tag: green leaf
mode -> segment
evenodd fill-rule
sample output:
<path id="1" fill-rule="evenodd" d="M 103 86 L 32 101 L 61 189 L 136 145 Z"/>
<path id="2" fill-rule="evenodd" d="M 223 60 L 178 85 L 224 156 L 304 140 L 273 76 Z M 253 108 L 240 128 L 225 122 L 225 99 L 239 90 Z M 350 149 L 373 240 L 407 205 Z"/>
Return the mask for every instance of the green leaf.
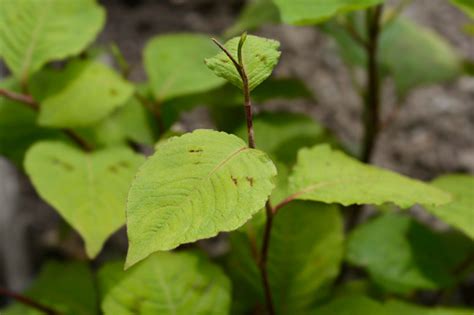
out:
<path id="1" fill-rule="evenodd" d="M 242 225 L 263 207 L 274 186 L 275 166 L 263 152 L 248 148 L 245 142 L 235 136 L 211 130 L 198 130 L 180 137 L 173 137 L 158 146 L 155 153 L 140 169 L 129 192 L 127 210 L 127 228 L 129 240 L 129 248 L 126 264 L 127 268 L 156 251 L 173 249 L 181 244 L 215 236 L 218 232 L 235 230 Z"/>
<path id="2" fill-rule="evenodd" d="M 242 48 L 242 57 L 245 70 L 248 78 L 250 91 L 252 90 L 270 76 L 280 57 L 280 50 L 279 52 L 280 42 L 273 40 L 259 37 L 248 34 Z M 234 65 L 223 51 L 213 57 L 205 59 L 206 64 L 216 75 L 225 79 L 237 87 L 242 88 L 242 81 L 240 76 Z M 241 37 L 235 37 L 225 43 L 225 47 L 234 58 L 238 61 L 238 45 Z"/>
<path id="3" fill-rule="evenodd" d="M 153 145 L 158 137 L 159 132 L 156 119 L 143 105 L 138 102 L 136 98 L 132 97 L 123 107 L 121 107 L 109 116 L 95 125 L 85 128 L 80 128 L 75 131 L 95 147 L 126 145 L 128 140 L 135 143 L 142 144 Z"/>
<path id="4" fill-rule="evenodd" d="M 364 296 L 350 296 L 336 299 L 324 306 L 316 309 L 310 314 L 319 315 L 395 315 L 390 312 L 383 307 L 383 305 Z"/>
<path id="5" fill-rule="evenodd" d="M 457 174 L 452 174 L 439 177 L 432 182 L 433 185 L 452 194 L 454 200 L 450 203 L 439 207 L 425 207 L 431 213 L 447 223 L 460 230 L 473 239 L 474 239 L 474 216 L 473 212 L 474 208 L 474 176 Z"/>
<path id="6" fill-rule="evenodd" d="M 143 157 L 126 148 L 112 148 L 90 153 L 83 152 L 73 147 L 60 142 L 45 141 L 33 145 L 27 153 L 25 160 L 25 169 L 40 196 L 55 208 L 71 226 L 75 228 L 84 239 L 88 256 L 92 258 L 98 254 L 107 238 L 125 222 L 125 212 L 126 194 L 135 171 L 143 161 Z"/>
<path id="7" fill-rule="evenodd" d="M 451 3 L 456 6 L 461 10 L 467 14 L 471 19 L 474 19 L 474 2 L 471 0 L 450 0 Z"/>
<path id="8" fill-rule="evenodd" d="M 301 0 L 296 1 L 292 0 L 274 0 L 275 3 L 279 8 L 282 19 L 285 23 L 296 25 L 311 25 L 319 23 L 331 18 L 338 14 L 345 13 L 356 10 L 361 10 L 383 2 L 383 0 Z"/>
<path id="9" fill-rule="evenodd" d="M 96 292 L 93 280 L 93 275 L 86 264 L 76 262 L 62 263 L 54 261 L 50 261 L 44 265 L 39 275 L 33 284 L 24 294 L 29 297 L 38 302 L 54 309 L 65 315 L 90 315 L 99 314 L 96 308 L 97 302 Z M 19 303 L 15 303 L 1 312 L 2 315 L 43 315 L 44 313 L 32 308 Z"/>
<path id="10" fill-rule="evenodd" d="M 7 157 L 18 166 L 22 167 L 24 156 L 27 150 L 32 144 L 41 139 L 60 139 L 65 138 L 60 131 L 39 127 L 36 122 L 38 113 L 21 103 L 12 101 L 4 97 L 0 97 L 0 155 Z M 0 87 L 11 91 L 20 92 L 20 85 L 12 78 L 0 82 Z"/>
<path id="11" fill-rule="evenodd" d="M 374 166 L 364 164 L 355 159 L 348 156 L 341 152 L 333 150 L 327 145 L 318 145 L 311 148 L 301 149 L 298 154 L 298 159 L 290 179 L 290 190 L 295 199 L 320 201 L 328 203 L 339 203 L 346 206 L 353 204 L 371 204 L 380 205 L 390 202 L 396 204 L 402 208 L 406 208 L 418 203 L 424 205 L 443 205 L 451 200 L 450 195 L 432 186 Z"/>
<path id="12" fill-rule="evenodd" d="M 290 164 L 295 163 L 297 151 L 302 147 L 312 146 L 319 143 L 333 141 L 327 130 L 325 129 L 315 121 L 309 117 L 302 114 L 283 112 L 272 113 L 268 112 L 264 112 L 254 117 L 254 124 L 255 138 L 258 148 L 268 153 L 273 156 L 278 160 Z M 246 125 L 242 125 L 235 134 L 246 140 L 247 134 Z"/>
<path id="13" fill-rule="evenodd" d="M 433 31 L 404 18 L 399 18 L 386 28 L 382 34 L 380 40 L 380 58 L 381 62 L 388 70 L 393 77 L 399 94 L 403 96 L 411 89 L 418 86 L 426 85 L 448 81 L 454 79 L 462 73 L 461 58 L 449 43 L 449 42 Z M 411 53 L 405 54 L 400 54 L 399 51 L 408 51 Z"/>
<path id="14" fill-rule="evenodd" d="M 326 296 L 331 285 L 338 273 L 343 254 L 343 234 L 342 219 L 337 206 L 319 203 L 298 201 L 280 209 L 274 218 L 268 260 L 268 272 L 275 306 L 278 314 L 307 314 L 317 301 Z M 256 265 L 256 258 L 250 248 L 260 249 L 264 230 L 264 221 L 258 218 L 251 221 L 237 231 L 231 234 L 231 254 L 227 266 L 234 285 L 234 314 L 246 314 L 254 308 L 255 304 L 264 304 L 264 298 L 260 275 Z M 251 242 L 251 238 L 257 238 L 256 243 Z"/>
<path id="15" fill-rule="evenodd" d="M 439 233 L 434 232 L 409 217 L 395 214 L 386 214 L 356 228 L 351 234 L 348 241 L 347 258 L 350 263 L 366 268 L 374 281 L 379 285 L 389 291 L 402 294 L 411 292 L 416 289 L 425 289 L 432 290 L 452 286 L 457 280 L 454 270 L 470 253 L 474 252 L 473 243 L 468 239 L 455 234 Z"/>
<path id="16" fill-rule="evenodd" d="M 150 80 L 153 93 L 156 99 L 160 102 L 179 96 L 200 92 L 204 92 L 225 84 L 225 81 L 207 72 L 203 63 L 204 58 L 217 52 L 216 48 L 207 36 L 199 34 L 182 33 L 182 34 L 161 35 L 153 38 L 146 46 L 144 52 L 144 61 L 145 69 Z"/>
<path id="17" fill-rule="evenodd" d="M 379 51 L 379 63 L 384 75 L 393 77 L 398 94 L 403 97 L 412 89 L 420 86 L 444 82 L 453 79 L 462 74 L 462 60 L 450 44 L 442 37 L 433 31 L 415 23 L 407 18 L 400 17 L 386 26 L 380 36 Z M 322 28 L 333 37 L 339 45 L 339 52 L 344 60 L 350 64 L 364 67 L 366 63 L 366 55 L 362 47 L 340 26 L 335 23 L 328 23 Z M 362 17 L 354 16 L 353 20 L 358 31 L 364 33 Z M 410 54 L 400 54 L 399 51 L 410 51 Z"/>
<path id="18" fill-rule="evenodd" d="M 41 103 L 39 119 L 39 125 L 62 128 L 81 127 L 96 123 L 107 116 L 115 109 L 126 102 L 131 96 L 134 90 L 133 86 L 108 67 L 98 62 L 71 62 L 64 71 L 47 70 L 39 73 L 33 79 L 31 91 L 37 100 Z"/>
<path id="19" fill-rule="evenodd" d="M 0 0 L 0 40 L 1 54 L 11 71 L 21 80 L 25 80 L 32 74 L 41 68 L 46 62 L 65 58 L 79 53 L 93 41 L 105 22 L 105 10 L 92 0 L 59 1 L 51 0 L 42 1 L 32 0 Z"/>
<path id="20" fill-rule="evenodd" d="M 187 252 L 179 253 L 158 253 L 151 256 L 147 259 L 124 273 L 122 277 L 110 288 L 101 305 L 105 315 L 158 314 L 162 315 L 187 314 L 220 315 L 228 313 L 230 306 L 230 282 L 220 269 L 212 264 L 202 255 L 194 254 Z"/>
<path id="21" fill-rule="evenodd" d="M 100 300 L 103 301 L 109 292 L 123 279 L 126 274 L 123 269 L 123 261 L 109 261 L 101 266 L 97 273 L 97 281 Z"/>
<path id="22" fill-rule="evenodd" d="M 251 0 L 245 5 L 235 23 L 229 28 L 225 32 L 225 37 L 231 37 L 236 36 L 246 31 L 250 31 L 260 27 L 265 24 L 274 23 L 278 23 L 280 20 L 279 12 L 278 9 L 272 1 L 273 0 Z"/>
<path id="23" fill-rule="evenodd" d="M 399 314 L 408 315 L 472 315 L 472 310 L 465 310 L 446 308 L 431 308 L 410 304 L 400 301 L 392 300 L 385 303 L 385 308 L 393 315 L 401 315 Z"/>

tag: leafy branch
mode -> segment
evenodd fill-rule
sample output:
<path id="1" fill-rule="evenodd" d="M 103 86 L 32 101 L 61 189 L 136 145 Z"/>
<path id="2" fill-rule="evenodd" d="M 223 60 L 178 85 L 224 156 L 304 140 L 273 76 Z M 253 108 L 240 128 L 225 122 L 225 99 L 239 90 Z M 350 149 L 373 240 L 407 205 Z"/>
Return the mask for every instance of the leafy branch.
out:
<path id="1" fill-rule="evenodd" d="M 250 148 L 256 148 L 254 136 L 252 104 L 251 104 L 249 83 L 245 68 L 243 61 L 242 49 L 248 34 L 245 31 L 241 36 L 237 47 L 238 61 L 234 58 L 227 48 L 214 38 L 212 38 L 213 42 L 223 51 L 232 62 L 240 76 L 242 81 L 242 88 L 244 96 L 244 104 L 247 128 L 248 144 Z M 266 220 L 262 245 L 258 262 L 258 266 L 260 271 L 265 297 L 267 310 L 270 315 L 275 314 L 275 310 L 268 275 L 267 266 L 267 262 L 270 242 L 274 211 L 268 199 L 265 206 Z"/>
<path id="2" fill-rule="evenodd" d="M 2 96 L 13 101 L 21 103 L 27 106 L 35 111 L 39 111 L 40 105 L 31 95 L 23 94 L 18 93 L 1 88 L 0 89 L 0 96 Z M 65 129 L 61 129 L 65 134 L 85 151 L 89 152 L 93 150 L 92 144 L 90 144 L 78 134 L 74 130 L 67 128 L 63 128 Z"/>

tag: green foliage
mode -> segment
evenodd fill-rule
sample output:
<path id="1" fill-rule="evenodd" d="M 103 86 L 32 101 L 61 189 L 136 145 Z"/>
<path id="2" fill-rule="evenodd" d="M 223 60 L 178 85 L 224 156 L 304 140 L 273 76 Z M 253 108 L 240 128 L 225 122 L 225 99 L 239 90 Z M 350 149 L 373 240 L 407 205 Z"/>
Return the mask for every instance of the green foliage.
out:
<path id="1" fill-rule="evenodd" d="M 250 31 L 255 29 L 265 24 L 276 23 L 280 21 L 280 17 L 278 9 L 272 0 L 252 0 L 247 2 L 245 6 L 242 10 L 236 22 L 228 29 L 225 32 L 226 37 L 230 37 L 238 35 L 246 31 Z"/>
<path id="2" fill-rule="evenodd" d="M 473 2 L 470 0 L 450 0 L 451 3 L 456 6 L 464 12 L 465 12 L 467 16 L 468 16 L 472 19 L 474 19 L 474 2 Z"/>
<path id="3" fill-rule="evenodd" d="M 18 102 L 12 101 L 0 96 L 0 155 L 7 157 L 21 168 L 25 153 L 30 146 L 35 142 L 41 139 L 50 138 L 55 139 L 59 139 L 63 138 L 59 131 L 41 127 L 36 123 L 37 115 L 33 110 L 24 106 Z M 0 88 L 6 88 L 11 91 L 17 92 L 21 90 L 15 79 L 11 78 L 0 82 Z"/>
<path id="4" fill-rule="evenodd" d="M 458 278 L 454 271 L 474 249 L 473 243 L 468 240 L 457 235 L 436 233 L 412 219 L 408 217 L 395 214 L 386 214 L 356 228 L 348 240 L 347 259 L 353 264 L 365 267 L 374 281 L 385 289 L 397 293 L 408 293 L 416 289 L 435 289 L 449 287 L 455 284 Z"/>
<path id="5" fill-rule="evenodd" d="M 317 301 L 326 296 L 329 288 L 338 273 L 343 253 L 343 240 L 342 219 L 337 206 L 311 202 L 304 202 L 300 201 L 291 204 L 281 209 L 275 217 L 271 237 L 268 268 L 272 290 L 278 314 L 307 314 Z M 253 308 L 256 303 L 264 304 L 263 292 L 255 259 L 256 252 L 261 245 L 264 228 L 262 217 L 257 217 L 238 230 L 231 234 L 231 254 L 228 260 L 227 268 L 234 285 L 234 314 L 246 314 Z"/>
<path id="6" fill-rule="evenodd" d="M 64 218 L 73 227 L 79 232 L 84 240 L 88 256 L 92 258 L 98 254 L 107 238 L 125 222 L 125 204 L 128 187 L 137 168 L 143 162 L 143 157 L 126 148 L 112 148 L 90 153 L 85 153 L 73 147 L 60 142 L 39 142 L 31 147 L 25 158 L 25 169 L 40 196 L 53 206 Z"/>
<path id="7" fill-rule="evenodd" d="M 290 177 L 290 191 L 295 199 L 320 201 L 328 203 L 339 203 L 343 205 L 360 204 L 368 204 L 381 205 L 385 203 L 393 203 L 403 208 L 409 207 L 415 204 L 430 205 L 443 205 L 451 200 L 450 195 L 436 188 L 429 185 L 374 166 L 366 165 L 338 151 L 333 150 L 327 145 L 318 145 L 311 148 L 304 148 L 299 151 L 297 162 Z"/>
<path id="8" fill-rule="evenodd" d="M 54 127 L 80 127 L 93 124 L 104 118 L 119 106 L 124 104 L 131 96 L 133 92 L 133 86 L 103 64 L 96 62 L 71 62 L 64 71 L 47 70 L 39 73 L 32 80 L 31 91 L 35 98 L 41 102 L 40 114 L 38 119 L 39 125 Z"/>
<path id="9" fill-rule="evenodd" d="M 412 89 L 420 86 L 452 80 L 461 74 L 462 70 L 460 57 L 446 40 L 433 31 L 415 23 L 406 18 L 398 18 L 384 28 L 380 37 L 379 62 L 383 72 L 393 78 L 399 95 L 403 97 Z M 330 23 L 322 27 L 326 32 L 333 36 L 340 48 L 341 57 L 349 64 L 361 66 L 366 66 L 366 56 L 363 48 L 341 26 L 334 23 Z M 362 25 L 363 21 L 357 17 L 353 17 L 353 21 L 348 21 L 344 23 L 355 23 L 354 27 L 361 33 L 363 33 Z M 400 54 L 400 51 L 409 51 L 409 54 Z"/>
<path id="10" fill-rule="evenodd" d="M 444 308 L 431 308 L 415 305 L 409 304 L 404 302 L 393 300 L 385 303 L 385 308 L 391 312 L 391 315 L 397 315 L 401 314 L 408 315 L 472 315 L 472 310 L 463 310 Z"/>
<path id="11" fill-rule="evenodd" d="M 105 315 L 114 315 L 119 314 L 123 315 L 134 314 L 149 315 L 160 314 L 164 315 L 183 314 L 216 315 L 227 314 L 230 307 L 230 282 L 220 269 L 209 262 L 201 255 L 190 253 L 159 253 L 151 256 L 146 260 L 126 271 L 122 275 L 118 275 L 119 270 L 114 267 L 102 274 L 102 282 L 107 277 L 112 277 L 114 283 L 109 282 L 105 297 L 101 303 L 101 307 Z"/>
<path id="12" fill-rule="evenodd" d="M 388 310 L 384 309 L 382 305 L 366 297 L 362 296 L 351 296 L 337 299 L 326 305 L 313 311 L 313 315 L 324 315 L 394 315 L 396 314 L 391 314 Z"/>
<path id="13" fill-rule="evenodd" d="M 86 264 L 77 262 L 62 263 L 54 261 L 50 261 L 44 265 L 39 275 L 32 286 L 25 292 L 25 295 L 39 302 L 60 312 L 64 315 L 94 315 L 99 313 L 96 308 L 97 302 L 96 291 L 93 279 L 93 275 Z M 6 309 L 1 311 L 3 315 L 43 315 L 44 313 L 16 302 Z"/>
<path id="14" fill-rule="evenodd" d="M 384 79 L 391 76 L 401 101 L 413 87 L 447 81 L 470 71 L 471 66 L 441 36 L 402 17 L 387 4 L 374 8 L 384 0 L 248 0 L 235 24 L 224 33 L 223 38 L 243 33 L 217 48 L 207 35 L 187 33 L 164 34 L 151 38 L 143 52 L 144 69 L 149 81 L 129 83 L 130 65 L 118 48 L 88 47 L 104 24 L 104 9 L 93 0 L 0 0 L 0 54 L 12 77 L 0 82 L 0 153 L 24 168 L 39 196 L 51 205 L 67 223 L 48 249 L 65 260 L 86 259 L 82 250 L 66 245 L 72 227 L 82 237 L 92 268 L 81 262 L 48 262 L 25 295 L 34 302 L 29 307 L 13 302 L 1 314 L 41 315 L 37 302 L 63 315 L 245 314 L 316 315 L 465 315 L 473 312 L 462 309 L 463 285 L 472 269 L 474 229 L 472 221 L 474 176 L 457 174 L 442 176 L 428 184 L 364 163 L 341 152 L 339 141 L 316 121 L 287 107 L 288 112 L 271 112 L 284 100 L 305 99 L 305 106 L 315 102 L 313 92 L 298 78 L 270 78 L 280 56 L 279 41 L 246 34 L 246 30 L 281 21 L 295 25 L 312 25 L 328 21 L 321 28 L 336 39 L 345 65 L 366 68 L 364 87 L 358 85 L 359 72 L 351 73 L 366 108 L 362 121 L 369 140 L 374 125 L 373 141 L 383 128 L 377 129 L 371 118 L 382 105 Z M 409 210 L 402 214 L 389 211 L 408 208 L 419 203 L 440 220 L 461 231 L 435 231 L 411 218 Z M 180 123 L 180 114 L 199 106 L 207 106 L 211 126 L 230 133 L 201 129 L 185 134 L 201 122 Z M 106 240 L 126 222 L 129 249 L 126 258 L 116 236 L 96 260 Z M 343 209 L 341 205 L 378 205 L 373 217 L 354 227 L 359 207 Z M 425 292 L 441 305 L 459 304 L 459 309 L 427 307 L 409 303 L 425 303 Z M 450 0 L 472 18 L 472 3 L 465 0 Z M 121 74 L 98 61 L 112 57 Z M 225 231 L 230 234 L 217 237 L 218 247 L 205 240 Z M 210 257 L 188 247 L 201 246 Z M 284 66 L 281 73 L 292 73 L 294 69 Z M 1 295 L 17 296 L 0 288 Z M 211 262 L 221 262 L 225 272 Z"/>
<path id="15" fill-rule="evenodd" d="M 399 18 L 386 28 L 383 33 L 380 40 L 380 57 L 382 63 L 393 77 L 398 91 L 400 95 L 404 95 L 411 89 L 418 86 L 425 85 L 452 80 L 461 74 L 461 59 L 448 42 L 435 32 L 414 23 L 407 19 Z M 409 54 L 400 54 L 399 51 L 409 51 Z"/>
<path id="16" fill-rule="evenodd" d="M 89 142 L 97 147 L 123 145 L 126 145 L 128 140 L 140 144 L 153 145 L 158 137 L 159 131 L 155 117 L 133 96 L 126 103 L 104 119 L 93 126 L 75 129 L 80 134 Z"/>
<path id="17" fill-rule="evenodd" d="M 105 22 L 105 11 L 93 0 L 56 1 L 52 0 L 43 1 L 33 0 L 0 0 L 0 39 L 1 55 L 10 69 L 18 79 L 25 81 L 32 74 L 41 68 L 45 63 L 78 54 L 93 41 Z"/>
<path id="18" fill-rule="evenodd" d="M 154 38 L 147 44 L 144 50 L 144 63 L 145 69 L 149 77 L 152 90 L 155 98 L 160 102 L 179 96 L 194 93 L 207 91 L 222 85 L 225 81 L 212 75 L 207 71 L 203 62 L 204 58 L 216 53 L 217 49 L 212 44 L 207 36 L 198 34 L 185 34 L 160 35 Z"/>
<path id="19" fill-rule="evenodd" d="M 391 300 L 384 304 L 383 304 L 364 296 L 351 296 L 337 299 L 325 306 L 314 311 L 314 315 L 398 315 L 402 314 L 407 315 L 471 315 L 473 311 L 442 308 L 429 308 L 411 304 L 395 300 Z"/>
<path id="20" fill-rule="evenodd" d="M 334 142 L 329 132 L 309 117 L 302 114 L 288 113 L 281 112 L 275 113 L 264 112 L 254 117 L 254 128 L 258 147 L 272 156 L 277 160 L 291 165 L 295 162 L 298 149 L 325 142 Z M 236 132 L 241 138 L 246 139 L 246 126 L 241 126 Z"/>
<path id="21" fill-rule="evenodd" d="M 278 7 L 279 8 L 282 20 L 286 23 L 296 25 L 313 25 L 324 21 L 338 14 L 350 12 L 351 11 L 363 9 L 383 2 L 383 0 L 334 0 L 330 1 L 326 0 L 273 0 Z"/>
<path id="22" fill-rule="evenodd" d="M 280 52 L 278 51 L 280 44 L 274 40 L 248 35 L 242 48 L 242 58 L 244 67 L 248 78 L 250 91 L 252 90 L 270 76 L 280 57 Z M 225 79 L 234 85 L 242 89 L 242 80 L 235 66 L 224 52 L 221 52 L 213 57 L 205 59 L 206 64 L 216 75 Z M 225 47 L 234 58 L 236 60 L 238 60 L 238 48 L 240 37 L 235 37 L 225 43 Z"/>
<path id="23" fill-rule="evenodd" d="M 452 174 L 439 177 L 432 182 L 433 185 L 452 194 L 453 200 L 451 203 L 437 207 L 426 207 L 427 210 L 445 222 L 462 231 L 467 235 L 474 239 L 474 218 L 473 214 L 474 206 L 474 176 L 458 174 Z"/>
<path id="24" fill-rule="evenodd" d="M 249 148 L 240 138 L 225 133 L 208 130 L 197 130 L 192 133 L 170 139 L 158 146 L 154 155 L 146 161 L 137 174 L 129 192 L 127 210 L 127 223 L 129 243 L 126 266 L 130 266 L 156 251 L 173 249 L 179 245 L 214 236 L 219 232 L 233 230 L 241 226 L 254 214 L 263 207 L 274 186 L 273 180 L 276 174 L 275 167 L 264 152 Z"/>

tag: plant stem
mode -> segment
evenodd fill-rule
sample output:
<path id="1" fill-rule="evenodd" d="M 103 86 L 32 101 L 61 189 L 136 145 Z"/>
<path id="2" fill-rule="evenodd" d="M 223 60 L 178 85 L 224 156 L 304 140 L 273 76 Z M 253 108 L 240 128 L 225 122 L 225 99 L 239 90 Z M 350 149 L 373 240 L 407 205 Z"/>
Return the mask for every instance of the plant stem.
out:
<path id="1" fill-rule="evenodd" d="M 30 108 L 35 111 L 39 111 L 39 103 L 30 95 L 24 94 L 20 94 L 15 92 L 0 88 L 0 95 L 11 100 L 22 103 Z M 66 129 L 61 129 L 64 133 L 85 151 L 88 152 L 93 150 L 93 147 L 78 134 L 72 129 L 64 128 Z"/>
<path id="2" fill-rule="evenodd" d="M 61 313 L 32 299 L 28 297 L 8 290 L 4 288 L 0 287 L 0 296 L 4 296 L 10 298 L 11 298 L 23 304 L 31 307 L 44 313 L 48 315 L 60 315 Z"/>
<path id="3" fill-rule="evenodd" d="M 243 61 L 242 50 L 247 34 L 243 33 L 241 36 L 238 46 L 238 59 L 236 60 L 227 49 L 220 43 L 216 39 L 212 38 L 213 42 L 227 55 L 234 65 L 242 80 L 242 88 L 244 96 L 244 105 L 247 125 L 248 145 L 251 148 L 256 148 L 255 144 L 253 124 L 253 115 L 248 78 L 245 69 Z M 266 221 L 260 257 L 257 263 L 260 273 L 265 297 L 266 307 L 268 315 L 274 315 L 275 311 L 273 301 L 267 268 L 267 262 L 269 249 L 274 212 L 269 200 L 267 200 L 265 208 L 266 212 Z"/>
<path id="4" fill-rule="evenodd" d="M 268 315 L 274 315 L 275 312 L 268 274 L 267 266 L 269 247 L 270 245 L 271 233 L 273 222 L 274 211 L 269 201 L 268 200 L 265 207 L 266 215 L 266 220 L 264 233 L 261 251 L 260 258 L 258 264 L 259 267 L 263 285 Z"/>
<path id="5" fill-rule="evenodd" d="M 365 103 L 363 117 L 364 127 L 363 148 L 361 158 L 362 161 L 366 163 L 370 162 L 375 145 L 379 129 L 380 121 L 380 82 L 378 60 L 378 46 L 381 22 L 380 21 L 383 9 L 383 5 L 382 4 L 366 11 L 366 24 L 368 37 L 368 41 L 366 49 L 367 59 L 367 85 L 365 95 Z"/>
<path id="6" fill-rule="evenodd" d="M 380 130 L 380 82 L 378 58 L 378 45 L 381 28 L 381 17 L 384 5 L 380 4 L 373 9 L 366 10 L 367 46 L 366 45 L 367 65 L 366 71 L 367 73 L 367 83 L 364 98 L 364 105 L 363 118 L 364 132 L 360 160 L 365 163 L 370 163 L 376 143 L 379 130 Z M 347 231 L 351 230 L 358 224 L 363 208 L 359 205 L 354 205 L 349 208 L 346 226 Z"/>

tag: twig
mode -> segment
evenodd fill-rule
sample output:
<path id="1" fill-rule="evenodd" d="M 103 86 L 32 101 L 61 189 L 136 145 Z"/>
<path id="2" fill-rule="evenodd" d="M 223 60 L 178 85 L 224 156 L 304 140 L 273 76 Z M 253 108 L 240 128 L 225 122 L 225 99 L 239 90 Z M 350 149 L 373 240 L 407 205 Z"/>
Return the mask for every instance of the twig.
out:
<path id="1" fill-rule="evenodd" d="M 11 100 L 22 103 L 23 104 L 36 111 L 39 111 L 39 103 L 30 95 L 25 94 L 21 94 L 11 91 L 4 89 L 0 89 L 0 95 Z M 84 150 L 88 152 L 93 150 L 93 147 L 78 134 L 71 129 L 65 128 L 66 129 L 61 129 L 64 133 Z"/>
<path id="2" fill-rule="evenodd" d="M 28 297 L 8 290 L 4 288 L 0 287 L 0 296 L 4 296 L 10 298 L 11 298 L 23 304 L 40 311 L 48 315 L 60 315 L 61 313 L 32 299 Z"/>
<path id="3" fill-rule="evenodd" d="M 350 35 L 354 41 L 358 43 L 362 47 L 367 49 L 369 44 L 366 39 L 363 38 L 360 33 L 356 30 L 354 26 L 350 21 L 345 21 L 347 22 L 343 22 L 339 23 L 347 32 Z"/>
<path id="4" fill-rule="evenodd" d="M 242 48 L 245 42 L 247 34 L 243 33 L 238 44 L 237 61 L 232 55 L 220 42 L 213 38 L 212 40 L 228 57 L 232 62 L 242 80 L 242 88 L 244 96 L 244 105 L 247 125 L 248 145 L 251 148 L 255 148 L 254 132 L 253 127 L 253 119 L 252 106 L 250 98 L 250 88 L 243 61 Z M 266 206 L 266 219 L 264 235 L 260 256 L 260 258 L 257 263 L 261 276 L 265 297 L 266 307 L 268 315 L 274 315 L 275 311 L 267 269 L 267 262 L 274 211 L 268 199 Z"/>
<path id="5" fill-rule="evenodd" d="M 15 101 L 20 102 L 30 107 L 35 110 L 38 110 L 39 106 L 39 104 L 29 95 L 22 94 L 0 88 L 0 95 L 11 100 Z"/>

